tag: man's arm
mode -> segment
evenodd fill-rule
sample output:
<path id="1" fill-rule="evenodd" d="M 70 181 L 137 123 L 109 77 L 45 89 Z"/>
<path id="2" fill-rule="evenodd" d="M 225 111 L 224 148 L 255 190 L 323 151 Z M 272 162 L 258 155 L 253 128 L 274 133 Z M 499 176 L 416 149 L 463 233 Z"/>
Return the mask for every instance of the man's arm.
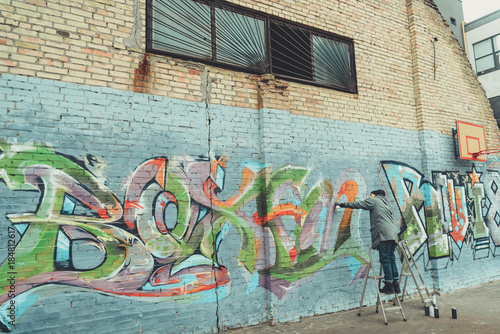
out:
<path id="1" fill-rule="evenodd" d="M 358 209 L 371 210 L 374 206 L 374 202 L 372 198 L 368 198 L 368 199 L 345 203 L 338 203 L 339 206 L 345 208 Z"/>

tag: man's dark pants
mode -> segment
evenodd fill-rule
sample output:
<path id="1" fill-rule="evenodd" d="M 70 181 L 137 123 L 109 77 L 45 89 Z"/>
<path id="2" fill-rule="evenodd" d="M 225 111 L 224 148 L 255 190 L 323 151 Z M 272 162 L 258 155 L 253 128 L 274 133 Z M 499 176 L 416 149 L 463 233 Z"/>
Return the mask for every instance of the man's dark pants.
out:
<path id="1" fill-rule="evenodd" d="M 381 263 L 384 274 L 384 281 L 392 283 L 394 279 L 399 279 L 398 269 L 397 268 L 395 256 L 395 251 L 397 247 L 397 243 L 394 241 L 383 241 L 379 243 L 378 247 L 380 263 Z"/>

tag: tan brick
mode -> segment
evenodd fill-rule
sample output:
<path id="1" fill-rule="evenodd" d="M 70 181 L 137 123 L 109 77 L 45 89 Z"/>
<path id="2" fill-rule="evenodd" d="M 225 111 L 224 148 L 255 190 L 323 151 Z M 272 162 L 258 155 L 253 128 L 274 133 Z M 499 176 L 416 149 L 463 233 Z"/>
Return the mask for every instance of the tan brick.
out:
<path id="1" fill-rule="evenodd" d="M 95 86 L 106 86 L 106 81 L 102 81 L 91 79 L 86 79 L 85 82 L 85 84 Z"/>
<path id="2" fill-rule="evenodd" d="M 61 80 L 65 82 L 69 82 L 79 84 L 83 84 L 85 83 L 85 79 L 83 78 L 73 76 L 65 75 L 61 77 Z"/>
<path id="3" fill-rule="evenodd" d="M 27 21 L 27 17 L 22 15 L 15 14 L 10 12 L 5 12 L 3 13 L 4 17 L 9 20 L 6 20 L 7 25 L 8 24 L 10 23 L 14 24 L 15 23 L 17 25 L 19 21 L 23 22 Z"/>
<path id="4" fill-rule="evenodd" d="M 39 58 L 43 57 L 43 52 L 27 49 L 23 49 L 21 48 L 18 50 L 19 54 L 23 55 L 27 55 L 32 56 Z"/>
<path id="5" fill-rule="evenodd" d="M 48 6 L 49 8 L 45 8 L 41 7 L 37 9 L 39 13 L 43 14 L 42 15 L 42 19 L 47 20 L 52 22 L 54 20 L 62 16 L 63 11 L 57 9 L 53 9 L 49 7 L 51 7 L 55 5 L 49 1 Z"/>
<path id="6" fill-rule="evenodd" d="M 18 61 L 6 59 L 0 59 L 0 65 L 9 66 L 14 67 L 12 66 L 16 66 L 18 65 Z"/>
<path id="7" fill-rule="evenodd" d="M 68 69 L 68 75 L 71 76 L 85 79 L 89 79 L 91 78 L 91 74 L 87 72 L 78 71 L 76 70 Z"/>
<path id="8" fill-rule="evenodd" d="M 38 7 L 46 7 L 47 5 L 47 1 L 43 0 L 26 0 L 27 5 L 28 4 L 32 4 L 37 6 Z"/>
<path id="9" fill-rule="evenodd" d="M 13 13 L 14 11 L 14 7 L 10 5 L 2 4 L 0 4 L 0 11 L 3 12 L 8 12 Z"/>
<path id="10" fill-rule="evenodd" d="M 58 30 L 69 32 L 76 33 L 78 28 L 76 26 L 68 24 L 54 23 L 53 27 Z M 50 38 L 50 40 L 54 40 L 59 41 L 57 40 L 62 40 L 62 37 L 58 35 L 57 35 L 52 38 Z M 74 22 L 75 21 L 71 22 L 74 23 Z"/>
<path id="11" fill-rule="evenodd" d="M 63 67 L 70 69 L 70 70 L 81 71 L 87 71 L 87 66 L 78 64 L 66 63 L 64 63 Z"/>
<path id="12" fill-rule="evenodd" d="M 37 73 L 36 71 L 36 76 L 42 78 L 54 80 L 59 80 L 61 79 L 61 75 L 46 72 L 38 71 Z"/>
<path id="13" fill-rule="evenodd" d="M 32 76 L 36 76 L 36 70 L 30 67 L 31 68 L 15 67 L 10 67 L 8 72 L 11 74 L 15 75 Z"/>
<path id="14" fill-rule="evenodd" d="M 20 48 L 35 50 L 39 50 L 41 46 L 39 44 L 23 42 L 22 41 L 18 41 L 16 44 L 16 46 L 18 46 Z"/>

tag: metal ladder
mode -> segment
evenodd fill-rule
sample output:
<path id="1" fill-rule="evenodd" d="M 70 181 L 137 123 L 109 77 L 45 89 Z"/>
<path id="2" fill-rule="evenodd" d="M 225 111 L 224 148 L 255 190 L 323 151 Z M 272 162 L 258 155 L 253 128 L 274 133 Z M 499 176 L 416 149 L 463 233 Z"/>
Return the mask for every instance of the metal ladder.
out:
<path id="1" fill-rule="evenodd" d="M 432 297 L 428 289 L 418 268 L 411 251 L 408 245 L 406 240 L 399 241 L 399 245 L 402 251 L 403 259 L 403 263 L 401 272 L 400 277 L 400 284 L 403 288 L 401 294 L 401 301 L 404 301 L 408 279 L 411 275 L 415 284 L 420 297 L 424 305 L 428 304 L 432 302 Z M 421 283 L 420 287 L 416 277 L 414 273 L 414 269 L 416 271 Z M 428 298 L 426 300 L 421 292 L 425 290 Z M 404 283 L 403 282 L 403 277 L 405 278 Z"/>
<path id="2" fill-rule="evenodd" d="M 380 266 L 380 274 L 376 276 L 374 264 L 372 256 L 372 252 L 373 248 L 370 248 L 368 252 L 370 258 L 370 262 L 364 281 L 363 289 L 359 307 L 358 316 L 361 316 L 361 312 L 367 284 L 368 280 L 371 279 L 375 282 L 377 294 L 376 314 L 377 313 L 380 305 L 386 326 L 388 323 L 385 311 L 388 310 L 399 309 L 402 317 L 405 322 L 406 320 L 399 298 L 398 294 L 394 291 L 394 297 L 393 306 L 384 308 L 381 295 L 380 290 L 381 281 L 384 277 L 382 273 L 382 266 Z M 372 271 L 372 275 L 370 277 L 370 270 Z"/>

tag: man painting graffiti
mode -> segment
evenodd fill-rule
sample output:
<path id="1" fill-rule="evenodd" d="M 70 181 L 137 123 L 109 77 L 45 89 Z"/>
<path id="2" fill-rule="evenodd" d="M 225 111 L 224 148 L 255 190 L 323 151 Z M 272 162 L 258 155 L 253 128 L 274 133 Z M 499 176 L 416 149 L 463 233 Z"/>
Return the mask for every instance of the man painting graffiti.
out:
<path id="1" fill-rule="evenodd" d="M 370 225 L 372 244 L 372 248 L 379 250 L 379 259 L 383 269 L 384 275 L 384 287 L 379 291 L 388 294 L 396 292 L 400 293 L 398 269 L 397 268 L 395 257 L 395 252 L 397 245 L 398 238 L 396 226 L 394 225 L 391 212 L 388 201 L 383 190 L 374 190 L 366 200 L 361 200 L 345 203 L 336 203 L 339 207 L 344 208 L 370 210 Z"/>

